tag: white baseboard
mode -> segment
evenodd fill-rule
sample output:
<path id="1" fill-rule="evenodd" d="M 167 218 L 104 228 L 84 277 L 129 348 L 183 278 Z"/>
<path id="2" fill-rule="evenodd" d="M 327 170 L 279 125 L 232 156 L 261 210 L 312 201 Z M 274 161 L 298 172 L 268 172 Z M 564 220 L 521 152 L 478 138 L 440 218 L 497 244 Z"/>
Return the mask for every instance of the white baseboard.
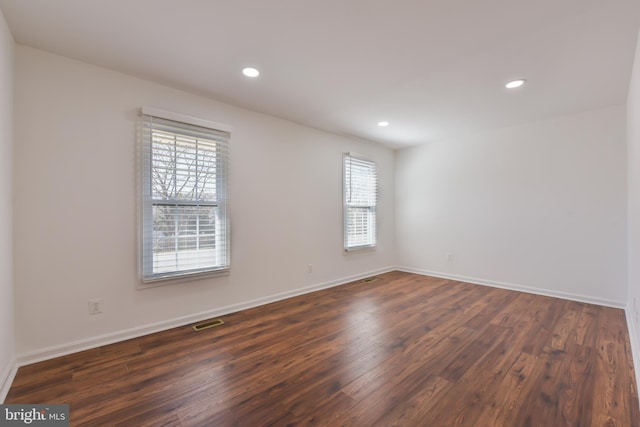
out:
<path id="1" fill-rule="evenodd" d="M 628 330 L 629 335 L 635 375 L 636 385 L 636 389 L 637 391 L 640 384 L 640 344 L 638 341 L 638 336 L 634 320 L 633 322 L 632 308 L 627 306 L 625 309 L 625 312 Z"/>
<path id="2" fill-rule="evenodd" d="M 439 272 L 417 269 L 409 267 L 398 266 L 396 270 L 412 273 L 448 279 L 481 285 L 504 289 L 517 291 L 553 297 L 592 304 L 623 309 L 625 308 L 625 303 L 621 301 L 611 300 L 577 294 L 551 290 L 540 288 L 514 284 L 476 278 Z"/>
<path id="3" fill-rule="evenodd" d="M 142 336 L 220 316 L 286 299 L 324 289 L 337 286 L 368 277 L 396 270 L 395 265 L 385 268 L 304 287 L 252 300 L 163 321 L 85 339 L 20 354 L 17 357 L 17 365 L 22 366 L 110 344 Z"/>
<path id="4" fill-rule="evenodd" d="M 0 379 L 0 403 L 4 402 L 14 379 L 18 369 L 18 365 L 15 358 L 12 358 L 9 363 L 4 369 L 1 374 Z"/>

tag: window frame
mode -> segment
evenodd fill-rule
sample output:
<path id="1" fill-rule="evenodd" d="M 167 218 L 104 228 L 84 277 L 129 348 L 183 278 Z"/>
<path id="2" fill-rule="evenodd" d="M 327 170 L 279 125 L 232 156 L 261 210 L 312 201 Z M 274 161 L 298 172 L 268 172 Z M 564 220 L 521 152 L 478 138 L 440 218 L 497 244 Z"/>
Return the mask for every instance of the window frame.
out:
<path id="1" fill-rule="evenodd" d="M 343 253 L 349 253 L 375 249 L 378 243 L 377 209 L 378 199 L 378 180 L 377 163 L 366 157 L 355 153 L 345 152 L 343 155 L 343 247 Z M 347 196 L 354 190 L 348 188 L 352 183 L 351 169 L 347 177 L 347 167 L 351 168 L 352 164 L 351 159 L 363 164 L 367 164 L 373 172 L 373 204 L 357 205 L 350 205 Z M 362 209 L 364 208 L 369 210 L 369 214 L 373 216 L 373 222 L 371 223 L 374 229 L 370 232 L 370 239 L 366 244 L 356 245 L 349 245 L 349 233 L 350 229 L 349 222 L 349 210 L 355 208 Z"/>
<path id="2" fill-rule="evenodd" d="M 144 107 L 140 109 L 139 126 L 139 180 L 140 186 L 139 237 L 139 266 L 141 281 L 138 287 L 143 288 L 168 284 L 229 273 L 231 264 L 230 255 L 230 245 L 231 241 L 228 205 L 228 190 L 229 144 L 232 130 L 232 126 L 148 107 Z M 216 145 L 219 144 L 223 154 L 215 157 L 216 167 L 216 200 L 208 201 L 196 198 L 188 199 L 169 198 L 163 199 L 154 199 L 152 187 L 153 161 L 153 118 L 175 123 L 177 130 L 181 126 L 201 128 L 210 131 L 212 135 L 225 134 L 226 138 L 212 138 Z M 215 207 L 220 210 L 215 227 L 222 227 L 222 248 L 216 248 L 222 261 L 219 265 L 182 270 L 177 268 L 171 271 L 154 273 L 153 212 L 154 206 L 166 206 L 187 207 L 194 206 Z M 192 137 L 186 129 L 183 133 L 175 132 L 176 135 Z M 200 234 L 198 234 L 196 239 L 199 245 Z M 219 233 L 215 228 L 215 237 Z"/>

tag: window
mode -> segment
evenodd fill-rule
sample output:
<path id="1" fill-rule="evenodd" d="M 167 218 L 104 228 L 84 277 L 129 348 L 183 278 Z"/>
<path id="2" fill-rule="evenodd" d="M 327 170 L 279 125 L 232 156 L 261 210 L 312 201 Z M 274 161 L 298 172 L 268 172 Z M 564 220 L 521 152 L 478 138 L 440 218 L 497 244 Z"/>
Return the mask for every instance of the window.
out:
<path id="1" fill-rule="evenodd" d="M 143 206 L 142 211 L 142 269 L 143 281 L 147 282 L 197 274 L 228 271 L 230 264 L 229 224 L 227 210 L 227 187 L 228 143 L 230 136 L 230 128 L 226 126 L 152 109 L 143 108 L 141 121 Z"/>
<path id="2" fill-rule="evenodd" d="M 372 162 L 346 152 L 343 157 L 344 207 L 344 252 L 376 246 L 376 220 L 377 198 L 377 181 L 376 164 Z"/>

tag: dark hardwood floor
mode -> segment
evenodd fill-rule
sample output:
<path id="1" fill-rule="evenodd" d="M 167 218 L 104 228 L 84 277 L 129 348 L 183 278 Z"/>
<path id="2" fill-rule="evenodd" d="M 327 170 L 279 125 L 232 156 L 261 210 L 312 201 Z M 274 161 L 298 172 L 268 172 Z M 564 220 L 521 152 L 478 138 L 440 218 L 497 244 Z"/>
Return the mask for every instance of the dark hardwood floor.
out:
<path id="1" fill-rule="evenodd" d="M 344 426 L 472 426 L 477 427 L 640 426 L 640 415 L 628 334 L 622 310 L 392 271 L 369 283 L 360 281 L 225 316 L 225 325 L 198 332 L 182 327 L 20 368 L 5 403 L 69 403 L 73 426 Z"/>

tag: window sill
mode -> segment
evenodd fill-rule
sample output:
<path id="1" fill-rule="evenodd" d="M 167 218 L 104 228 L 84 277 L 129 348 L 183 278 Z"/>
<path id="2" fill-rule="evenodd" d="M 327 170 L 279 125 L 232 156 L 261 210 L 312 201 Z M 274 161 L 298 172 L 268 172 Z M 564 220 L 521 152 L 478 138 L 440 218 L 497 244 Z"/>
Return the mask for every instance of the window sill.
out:
<path id="1" fill-rule="evenodd" d="M 229 275 L 230 273 L 230 269 L 225 269 L 223 270 L 207 271 L 191 273 L 175 276 L 151 278 L 152 279 L 141 279 L 136 288 L 140 290 L 170 285 L 174 285 L 182 283 Z"/>
<path id="2" fill-rule="evenodd" d="M 344 248 L 343 250 L 343 254 L 345 255 L 354 253 L 358 253 L 374 251 L 376 249 L 377 245 L 369 245 L 365 246 L 361 246 L 349 248 Z"/>

